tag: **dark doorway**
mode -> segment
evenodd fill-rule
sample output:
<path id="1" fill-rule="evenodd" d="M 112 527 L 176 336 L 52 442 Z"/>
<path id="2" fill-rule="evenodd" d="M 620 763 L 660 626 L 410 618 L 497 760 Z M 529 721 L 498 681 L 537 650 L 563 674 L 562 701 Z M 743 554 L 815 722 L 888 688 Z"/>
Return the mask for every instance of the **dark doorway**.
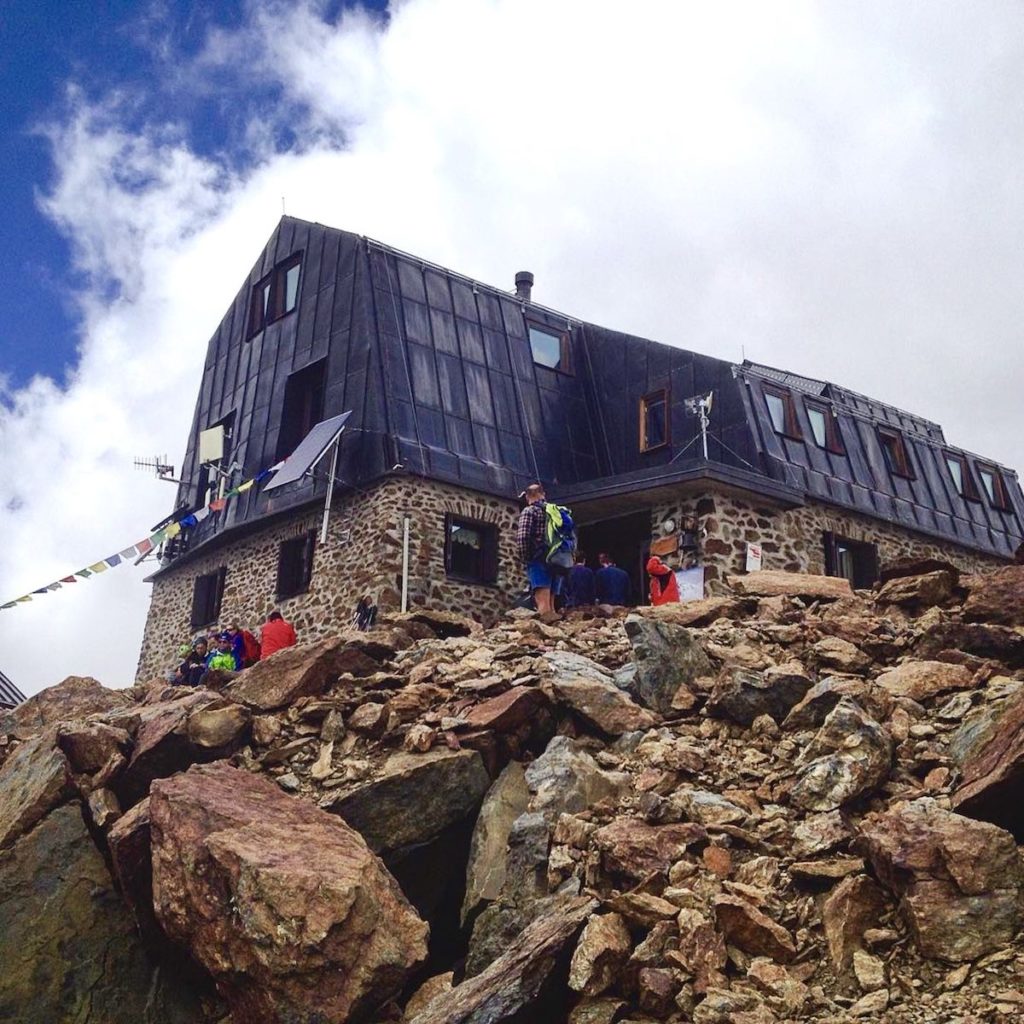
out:
<path id="1" fill-rule="evenodd" d="M 871 543 L 852 540 L 827 531 L 824 536 L 825 571 L 827 575 L 846 578 L 855 589 L 868 589 L 878 580 L 878 559 L 876 546 Z"/>
<path id="2" fill-rule="evenodd" d="M 651 537 L 651 514 L 649 508 L 610 519 L 584 525 L 578 528 L 579 550 L 585 553 L 588 565 L 596 570 L 598 566 L 597 556 L 602 552 L 608 553 L 619 567 L 628 573 L 630 580 L 630 606 L 643 603 L 646 577 L 644 573 Z"/>

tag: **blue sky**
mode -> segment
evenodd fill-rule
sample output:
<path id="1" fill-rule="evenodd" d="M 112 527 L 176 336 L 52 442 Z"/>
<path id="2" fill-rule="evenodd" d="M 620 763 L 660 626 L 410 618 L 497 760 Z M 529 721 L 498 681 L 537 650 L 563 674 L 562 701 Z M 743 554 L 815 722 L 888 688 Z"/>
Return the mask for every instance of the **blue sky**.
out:
<path id="1" fill-rule="evenodd" d="M 0 278 L 0 604 L 134 543 L 170 510 L 173 488 L 133 468 L 134 457 L 161 454 L 180 466 L 209 339 L 282 212 L 371 236 L 508 289 L 518 269 L 533 270 L 537 300 L 595 322 L 723 358 L 750 358 L 844 385 L 940 422 L 951 444 L 1023 468 L 1024 190 L 1024 6 L 998 0 L 888 1 L 649 0 L 640 19 L 615 0 L 410 0 L 369 6 L 318 0 L 261 0 L 257 3 L 9 0 L 0 7 L 0 174 L 5 185 Z M 0 613 L 0 668 L 28 692 L 80 673 L 120 686 L 132 682 L 148 601 L 148 566 L 120 568 Z M 58 637 L 43 659 L 26 637 Z"/>

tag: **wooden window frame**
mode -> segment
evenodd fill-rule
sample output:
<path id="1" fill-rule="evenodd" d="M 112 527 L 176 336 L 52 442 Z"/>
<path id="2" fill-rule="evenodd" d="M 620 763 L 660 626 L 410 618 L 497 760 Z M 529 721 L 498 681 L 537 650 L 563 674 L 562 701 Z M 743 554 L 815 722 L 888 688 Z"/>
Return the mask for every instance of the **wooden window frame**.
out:
<path id="1" fill-rule="evenodd" d="M 250 339 L 273 323 L 296 310 L 301 291 L 303 252 L 300 250 L 279 263 L 253 286 L 250 297 L 246 337 Z M 295 305 L 290 308 L 285 308 L 288 272 L 296 266 L 300 267 Z M 267 285 L 270 289 L 268 300 L 264 312 L 262 297 Z"/>
<path id="2" fill-rule="evenodd" d="M 310 587 L 313 573 L 313 561 L 316 547 L 317 531 L 311 529 L 279 543 L 277 573 L 275 587 L 275 596 L 277 601 L 282 601 L 307 593 Z M 299 562 L 297 572 L 290 563 L 293 558 Z"/>
<path id="3" fill-rule="evenodd" d="M 879 574 L 878 547 L 875 543 L 868 541 L 860 541 L 830 532 L 824 532 L 823 537 L 825 568 L 825 575 L 841 578 L 850 578 L 839 574 L 839 546 L 846 547 L 860 563 L 859 569 L 855 564 L 854 571 L 854 579 L 850 580 L 851 585 L 857 589 L 868 589 L 877 581 Z"/>
<path id="4" fill-rule="evenodd" d="M 500 553 L 499 533 L 497 524 L 492 523 L 456 513 L 449 512 L 444 515 L 444 566 L 446 578 L 469 585 L 492 586 L 498 584 Z M 482 535 L 483 551 L 482 559 L 483 571 L 480 577 L 470 576 L 452 571 L 452 528 L 455 524 L 479 531 Z"/>
<path id="5" fill-rule="evenodd" d="M 665 387 L 649 392 L 641 397 L 639 407 L 639 449 L 641 453 L 657 451 L 670 446 L 671 438 L 671 425 L 669 388 Z M 647 415 L 650 407 L 656 401 L 664 402 L 665 412 L 665 440 L 653 445 L 648 443 L 647 430 Z"/>
<path id="6" fill-rule="evenodd" d="M 943 454 L 947 472 L 959 496 L 969 501 L 980 502 L 982 497 L 966 456 L 947 451 Z M 956 463 L 960 468 L 962 485 L 958 486 L 951 468 L 951 463 Z"/>
<path id="7" fill-rule="evenodd" d="M 796 414 L 795 403 L 791 392 L 787 389 L 765 384 L 762 389 L 770 423 L 775 433 L 795 441 L 804 441 Z M 768 399 L 769 395 L 778 398 L 783 402 L 784 418 L 783 430 L 779 430 L 772 419 Z"/>
<path id="8" fill-rule="evenodd" d="M 275 457 L 275 461 L 280 461 L 290 456 L 312 428 L 323 419 L 326 399 L 327 379 L 327 363 L 326 356 L 290 373 L 286 381 L 282 403 Z"/>
<path id="9" fill-rule="evenodd" d="M 190 625 L 193 630 L 216 624 L 220 616 L 227 571 L 227 566 L 222 566 L 212 572 L 198 576 L 194 579 L 192 606 L 190 616 Z"/>
<path id="10" fill-rule="evenodd" d="M 570 333 L 567 329 L 561 330 L 535 320 L 527 319 L 525 320 L 527 333 L 527 341 L 530 347 L 531 359 L 535 366 L 540 366 L 553 372 L 570 376 L 574 375 L 573 363 L 571 355 Z M 557 338 L 559 342 L 559 362 L 557 366 L 553 367 L 538 361 L 534 356 L 533 344 L 530 334 L 531 330 L 536 330 L 553 338 Z"/>
<path id="11" fill-rule="evenodd" d="M 916 479 L 916 474 L 911 463 L 908 448 L 901 432 L 894 428 L 883 427 L 879 426 L 876 430 L 876 436 L 882 452 L 884 462 L 891 473 L 895 476 L 910 480 Z"/>
<path id="12" fill-rule="evenodd" d="M 1012 511 L 1012 505 L 1009 499 L 1009 494 L 1001 472 L 995 465 L 984 463 L 976 463 L 981 487 L 990 506 L 1000 511 Z M 989 494 L 984 484 L 984 474 L 992 475 L 993 483 L 993 494 Z"/>
<path id="13" fill-rule="evenodd" d="M 845 455 L 846 451 L 839 428 L 838 421 L 834 411 L 830 406 L 817 402 L 805 400 L 804 404 L 809 424 L 811 411 L 815 411 L 823 414 L 825 426 L 825 443 L 819 445 L 811 425 L 811 438 L 817 446 L 832 454 Z"/>

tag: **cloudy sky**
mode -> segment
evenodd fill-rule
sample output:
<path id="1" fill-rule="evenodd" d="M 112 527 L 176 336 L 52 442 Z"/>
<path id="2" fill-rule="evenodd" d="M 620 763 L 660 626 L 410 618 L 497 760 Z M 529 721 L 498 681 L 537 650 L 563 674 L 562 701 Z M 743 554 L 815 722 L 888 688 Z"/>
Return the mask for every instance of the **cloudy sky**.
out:
<path id="1" fill-rule="evenodd" d="M 323 2 L 66 4 L 63 0 L 10 0 L 0 14 L 1 171 L 5 182 L 4 264 L 0 276 L 0 604 L 138 541 L 171 508 L 174 488 L 132 468 L 134 457 L 164 454 L 180 466 L 207 341 L 282 211 L 375 237 L 491 283 L 510 286 L 516 269 L 535 271 L 537 300 L 589 320 L 725 358 L 752 358 L 844 384 L 941 422 L 952 443 L 1022 467 L 1024 204 L 1024 6 L 1004 2 L 704 3 L 654 0 L 630 9 L 604 0 L 412 0 L 367 6 Z M 123 567 L 0 613 L 0 669 L 29 693 L 71 674 L 92 674 L 111 686 L 131 683 L 149 598 L 143 568 Z"/>

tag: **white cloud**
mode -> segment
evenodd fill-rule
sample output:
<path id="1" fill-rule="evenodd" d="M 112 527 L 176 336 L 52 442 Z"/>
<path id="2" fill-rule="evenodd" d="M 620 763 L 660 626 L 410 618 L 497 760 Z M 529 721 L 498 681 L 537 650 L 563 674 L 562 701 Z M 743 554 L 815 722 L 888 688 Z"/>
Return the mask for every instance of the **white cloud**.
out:
<path id="1" fill-rule="evenodd" d="M 1020 245 L 1024 12 L 1008 5 L 655 3 L 628 10 L 620 4 L 542 0 L 404 0 L 386 22 L 357 11 L 327 25 L 317 3 L 254 5 L 244 29 L 212 34 L 202 58 L 174 77 L 201 92 L 277 83 L 282 96 L 274 110 L 245 110 L 248 142 L 264 149 L 256 168 L 240 175 L 192 152 L 181 124 L 130 128 L 131 95 L 90 103 L 75 92 L 51 132 L 56 176 L 44 208 L 69 236 L 84 277 L 80 359 L 65 388 L 37 379 L 0 412 L 0 573 L 6 597 L 43 585 L 140 537 L 171 507 L 172 489 L 131 469 L 132 457 L 166 452 L 180 462 L 208 338 L 277 219 L 284 195 L 289 213 L 367 234 L 502 286 L 524 267 L 536 271 L 538 299 L 591 320 L 727 358 L 751 357 L 845 384 L 942 422 L 951 441 L 1018 465 L 1024 421 L 1015 387 L 1024 374 Z M 119 569 L 0 615 L 0 667 L 28 691 L 80 672 L 117 685 L 131 680 L 148 599 L 140 570 Z M 303 142 L 292 153 L 275 153 L 269 139 L 286 123 Z"/>

